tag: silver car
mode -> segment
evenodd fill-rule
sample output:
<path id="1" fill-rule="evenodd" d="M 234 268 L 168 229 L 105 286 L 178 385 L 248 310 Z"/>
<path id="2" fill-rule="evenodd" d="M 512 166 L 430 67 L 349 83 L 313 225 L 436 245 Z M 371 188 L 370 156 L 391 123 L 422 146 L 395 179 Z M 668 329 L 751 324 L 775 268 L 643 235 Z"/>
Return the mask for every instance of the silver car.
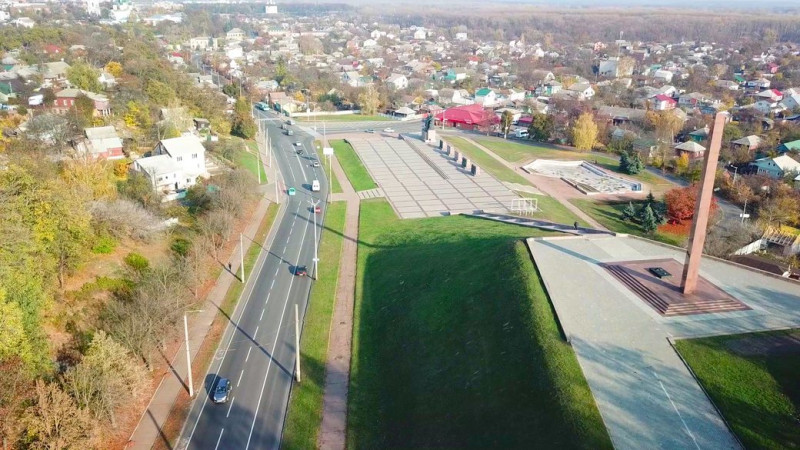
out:
<path id="1" fill-rule="evenodd" d="M 230 380 L 226 378 L 219 378 L 215 388 L 212 394 L 212 401 L 216 404 L 228 403 L 229 395 L 232 389 Z"/>

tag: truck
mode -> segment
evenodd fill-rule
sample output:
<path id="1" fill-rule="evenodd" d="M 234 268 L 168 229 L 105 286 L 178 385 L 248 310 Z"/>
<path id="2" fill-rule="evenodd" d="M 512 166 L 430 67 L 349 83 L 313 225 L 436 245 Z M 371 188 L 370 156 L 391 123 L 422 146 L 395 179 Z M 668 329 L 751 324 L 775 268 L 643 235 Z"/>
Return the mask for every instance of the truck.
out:
<path id="1" fill-rule="evenodd" d="M 521 128 L 519 128 L 515 130 L 515 137 L 518 138 L 527 138 L 529 137 L 529 133 L 527 129 Z"/>
<path id="2" fill-rule="evenodd" d="M 320 191 L 320 184 L 319 180 L 313 180 L 312 183 L 312 190 L 313 192 L 317 192 Z"/>

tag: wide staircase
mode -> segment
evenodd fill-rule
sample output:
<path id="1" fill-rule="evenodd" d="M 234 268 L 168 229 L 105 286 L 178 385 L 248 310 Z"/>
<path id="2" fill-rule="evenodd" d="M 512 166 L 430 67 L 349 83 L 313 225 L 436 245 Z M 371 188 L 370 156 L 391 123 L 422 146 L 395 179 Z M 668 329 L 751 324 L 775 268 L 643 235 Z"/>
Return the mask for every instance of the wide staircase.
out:
<path id="1" fill-rule="evenodd" d="M 582 227 L 575 228 L 574 225 L 568 225 L 537 219 L 522 217 L 499 213 L 493 213 L 482 211 L 477 211 L 472 213 L 462 214 L 464 215 L 479 218 L 497 221 L 510 224 L 518 225 L 550 231 L 561 232 L 576 235 L 591 235 L 604 234 L 606 235 L 613 234 L 606 231 L 598 230 L 592 228 Z"/>

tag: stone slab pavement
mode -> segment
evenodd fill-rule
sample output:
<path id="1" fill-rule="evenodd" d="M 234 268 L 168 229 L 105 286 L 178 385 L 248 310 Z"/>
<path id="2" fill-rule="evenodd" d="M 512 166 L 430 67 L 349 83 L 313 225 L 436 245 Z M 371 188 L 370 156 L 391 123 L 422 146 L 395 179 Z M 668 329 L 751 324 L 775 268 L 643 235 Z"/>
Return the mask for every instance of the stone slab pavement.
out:
<path id="1" fill-rule="evenodd" d="M 604 262 L 669 258 L 683 262 L 685 250 L 629 236 L 603 237 L 566 237 L 529 239 L 527 243 L 566 335 L 574 349 L 615 447 L 619 449 L 740 448 L 740 444 L 670 344 L 669 339 L 674 338 L 747 332 L 800 326 L 800 284 L 711 258 L 703 258 L 701 275 L 748 305 L 753 310 L 666 318 L 658 314 L 599 265 Z"/>

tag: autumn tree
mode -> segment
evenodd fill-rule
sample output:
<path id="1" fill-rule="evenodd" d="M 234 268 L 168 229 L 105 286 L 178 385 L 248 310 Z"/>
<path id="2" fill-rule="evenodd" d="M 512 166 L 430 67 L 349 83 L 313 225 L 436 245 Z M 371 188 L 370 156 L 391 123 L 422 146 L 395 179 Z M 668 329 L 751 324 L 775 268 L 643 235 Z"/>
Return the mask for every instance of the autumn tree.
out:
<path id="1" fill-rule="evenodd" d="M 547 114 L 537 113 L 533 113 L 531 123 L 528 128 L 529 136 L 531 139 L 539 141 L 546 141 L 551 138 L 555 129 L 555 122 L 553 116 Z"/>
<path id="2" fill-rule="evenodd" d="M 55 383 L 48 383 L 40 380 L 36 382 L 34 399 L 33 404 L 26 409 L 21 421 L 29 448 L 47 450 L 63 450 L 75 448 L 89 448 L 91 443 L 93 426 L 88 412 L 78 407 L 73 399 Z"/>
<path id="3" fill-rule="evenodd" d="M 578 118 L 571 130 L 573 145 L 579 150 L 584 151 L 588 151 L 592 149 L 597 141 L 598 133 L 598 128 L 591 113 L 583 113 Z"/>
<path id="4" fill-rule="evenodd" d="M 666 192 L 664 197 L 667 210 L 667 216 L 670 223 L 680 224 L 693 218 L 696 203 L 698 194 L 698 187 L 694 185 L 682 187 L 676 187 Z M 712 201 L 709 213 L 710 217 L 714 214 L 717 208 L 716 200 L 712 198 Z"/>
<path id="5" fill-rule="evenodd" d="M 800 200 L 796 195 L 788 194 L 782 195 L 773 195 L 760 205 L 758 209 L 758 218 L 762 226 L 772 226 L 791 225 L 800 223 Z"/>
<path id="6" fill-rule="evenodd" d="M 69 82 L 74 86 L 80 89 L 92 92 L 98 92 L 102 90 L 102 87 L 99 81 L 99 71 L 93 67 L 83 62 L 76 62 L 68 69 L 66 74 Z"/>
<path id="7" fill-rule="evenodd" d="M 504 140 L 507 136 L 513 121 L 513 113 L 507 110 L 502 113 L 500 120 L 500 125 L 503 132 Z"/>
<path id="8" fill-rule="evenodd" d="M 362 114 L 367 115 L 372 115 L 376 114 L 380 105 L 380 101 L 379 94 L 375 87 L 371 84 L 364 87 L 358 95 L 358 103 Z"/>
<path id="9" fill-rule="evenodd" d="M 105 65 L 104 70 L 116 78 L 120 77 L 123 73 L 123 69 L 122 65 L 118 62 L 114 61 L 110 61 Z"/>
<path id="10" fill-rule="evenodd" d="M 75 99 L 74 110 L 77 123 L 80 128 L 91 126 L 95 111 L 95 105 L 92 99 L 85 95 L 81 94 Z"/>

